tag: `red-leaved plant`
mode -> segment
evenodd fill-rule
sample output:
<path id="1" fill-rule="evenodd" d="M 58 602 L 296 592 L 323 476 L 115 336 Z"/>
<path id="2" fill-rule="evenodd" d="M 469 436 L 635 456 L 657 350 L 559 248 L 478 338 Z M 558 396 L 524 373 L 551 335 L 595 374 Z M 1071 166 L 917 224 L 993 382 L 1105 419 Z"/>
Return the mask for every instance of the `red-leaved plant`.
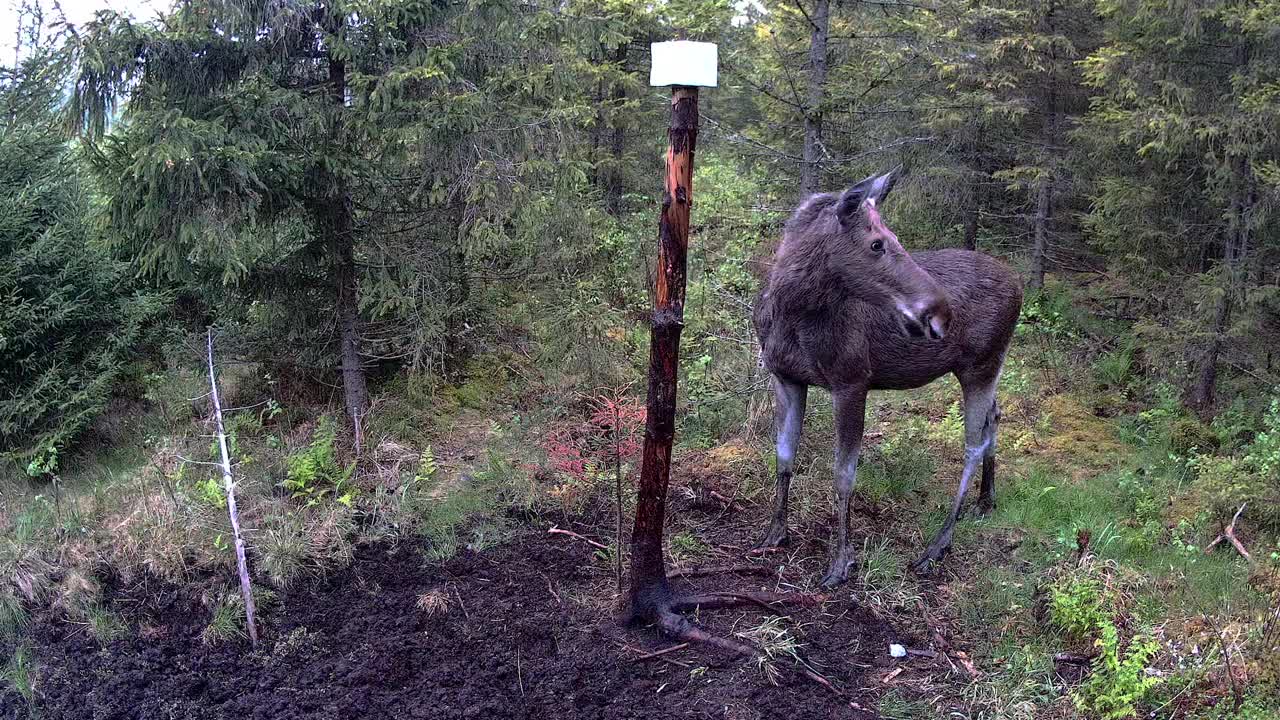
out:
<path id="1" fill-rule="evenodd" d="M 554 428 L 543 438 L 542 445 L 558 482 L 551 492 L 562 504 L 566 511 L 592 479 L 611 465 L 615 479 L 616 533 L 613 557 L 617 579 L 621 589 L 622 569 L 623 493 L 624 476 L 623 467 L 640 455 L 646 413 L 645 408 L 638 400 L 627 395 L 628 386 L 602 389 L 588 399 L 592 412 L 585 424 L 562 424 Z"/>

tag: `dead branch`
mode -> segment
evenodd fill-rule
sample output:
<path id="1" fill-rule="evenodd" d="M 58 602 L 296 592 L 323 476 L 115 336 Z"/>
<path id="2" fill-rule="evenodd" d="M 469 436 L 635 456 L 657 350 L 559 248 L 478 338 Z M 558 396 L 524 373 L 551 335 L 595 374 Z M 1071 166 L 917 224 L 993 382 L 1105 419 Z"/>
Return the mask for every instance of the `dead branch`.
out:
<path id="1" fill-rule="evenodd" d="M 1205 553 L 1209 552 L 1216 546 L 1225 540 L 1229 542 L 1247 561 L 1252 562 L 1252 557 L 1243 544 L 1238 538 L 1235 533 L 1235 527 L 1238 520 L 1248 505 L 1246 501 L 1235 514 L 1230 522 L 1222 531 L 1205 549 Z"/>
<path id="2" fill-rule="evenodd" d="M 609 547 L 575 532 L 563 529 L 554 526 L 548 530 L 548 534 L 559 534 L 569 536 L 585 542 L 594 547 L 608 551 Z"/>
<path id="3" fill-rule="evenodd" d="M 212 401 L 214 410 L 224 487 L 227 498 L 227 506 L 233 534 L 241 592 L 245 606 L 247 628 L 251 643 L 255 648 L 258 643 L 255 607 L 247 564 L 245 545 L 240 526 L 234 486 L 219 394 L 216 380 L 213 350 L 212 327 L 207 331 L 207 357 Z"/>
<path id="4" fill-rule="evenodd" d="M 644 654 L 631 659 L 632 662 L 639 662 L 660 657 L 669 653 L 677 651 L 688 647 L 690 642 L 684 642 L 673 646 L 660 650 Z"/>

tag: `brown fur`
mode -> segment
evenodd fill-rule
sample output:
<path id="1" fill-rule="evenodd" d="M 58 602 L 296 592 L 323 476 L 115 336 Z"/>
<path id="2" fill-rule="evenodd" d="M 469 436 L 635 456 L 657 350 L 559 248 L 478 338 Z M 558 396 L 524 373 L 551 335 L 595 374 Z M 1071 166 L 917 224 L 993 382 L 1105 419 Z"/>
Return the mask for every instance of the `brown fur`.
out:
<path id="1" fill-rule="evenodd" d="M 798 208 L 784 230 L 784 239 L 755 308 L 754 319 L 766 367 L 776 375 L 794 382 L 831 389 L 850 384 L 864 385 L 870 389 L 902 389 L 922 386 L 949 372 L 961 374 L 1002 357 L 1021 309 L 1022 289 L 1018 276 L 1002 262 L 982 253 L 959 250 L 926 251 L 909 255 L 899 245 L 877 260 L 866 252 L 867 243 L 887 232 L 874 206 L 861 209 L 861 222 L 846 230 L 836 216 L 837 194 L 817 195 Z M 869 286 L 878 283 L 925 293 L 943 293 L 950 317 L 944 340 L 913 337 L 903 330 L 900 313 Z M 928 281 L 915 276 L 919 270 L 927 274 Z"/>
<path id="2" fill-rule="evenodd" d="M 800 205 L 791 218 L 755 310 L 754 321 L 762 347 L 764 364 L 774 375 L 778 440 L 775 512 L 760 548 L 776 547 L 787 542 L 787 497 L 805 411 L 807 386 L 815 385 L 831 389 L 836 423 L 836 456 L 833 470 L 837 497 L 833 517 L 836 534 L 829 571 L 821 583 L 827 588 L 846 581 L 854 554 L 849 543 L 849 508 L 863 435 L 866 395 L 871 389 L 904 389 L 922 386 L 949 372 L 957 374 L 964 396 L 966 459 L 957 494 L 945 524 L 913 567 L 923 570 L 940 561 L 948 549 L 966 490 L 981 466 L 980 509 L 994 509 L 994 456 L 999 413 L 995 390 L 1004 355 L 1020 312 L 1022 289 L 1018 277 L 1001 262 L 977 252 L 949 250 L 908 254 L 882 220 L 878 209 L 893 184 L 894 173 L 870 177 L 842 193 L 817 195 Z"/>

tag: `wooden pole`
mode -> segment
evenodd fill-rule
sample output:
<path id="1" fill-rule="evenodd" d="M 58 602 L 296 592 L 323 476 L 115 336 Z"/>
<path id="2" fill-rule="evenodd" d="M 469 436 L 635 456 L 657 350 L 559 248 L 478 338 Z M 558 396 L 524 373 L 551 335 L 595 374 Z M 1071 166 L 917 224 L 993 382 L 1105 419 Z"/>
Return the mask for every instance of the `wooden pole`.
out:
<path id="1" fill-rule="evenodd" d="M 698 88 L 675 85 L 672 91 L 665 185 L 660 218 L 651 341 L 646 425 L 634 528 L 631 543 L 630 594 L 630 619 L 639 621 L 650 620 L 669 607 L 670 595 L 663 553 L 663 532 L 674 435 L 680 333 L 683 327 L 689 219 L 692 200 L 692 176 L 698 126 Z"/>
<path id="2" fill-rule="evenodd" d="M 245 606 L 247 629 L 252 645 L 256 648 L 258 640 L 255 618 L 256 614 L 247 565 L 245 546 L 239 523 L 238 513 L 220 400 L 214 366 L 212 327 L 207 330 L 207 358 L 216 425 L 228 511 L 232 527 L 241 592 Z"/>

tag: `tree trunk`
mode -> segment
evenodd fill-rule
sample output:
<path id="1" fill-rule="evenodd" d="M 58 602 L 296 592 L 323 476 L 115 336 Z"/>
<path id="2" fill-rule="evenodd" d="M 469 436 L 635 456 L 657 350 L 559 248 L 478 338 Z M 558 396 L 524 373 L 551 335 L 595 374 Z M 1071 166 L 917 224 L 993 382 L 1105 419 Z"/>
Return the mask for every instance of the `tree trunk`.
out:
<path id="1" fill-rule="evenodd" d="M 808 90 L 805 108 L 805 130 L 801 172 L 800 193 L 802 198 L 820 191 L 822 181 L 822 169 L 821 165 L 822 141 L 823 103 L 828 72 L 828 54 L 829 0 L 816 0 L 813 15 L 809 18 L 811 22 L 810 66 Z"/>
<path id="2" fill-rule="evenodd" d="M 358 310 L 358 281 L 354 257 L 350 198 L 344 193 L 335 203 L 330 226 L 334 267 L 334 279 L 336 294 L 336 308 L 339 333 L 341 366 L 346 410 L 357 432 L 357 442 L 365 410 L 368 405 L 368 390 L 360 350 L 360 332 Z"/>
<path id="3" fill-rule="evenodd" d="M 623 202 L 623 176 L 622 172 L 625 143 L 625 131 L 622 119 L 624 106 L 627 98 L 627 90 L 625 82 L 620 78 L 614 82 L 611 95 L 610 121 L 611 127 L 610 147 L 611 163 L 605 178 L 604 197 L 607 212 L 616 217 L 621 213 Z M 625 73 L 629 46 L 625 43 L 616 49 L 613 59 L 619 73 Z"/>
<path id="4" fill-rule="evenodd" d="M 1235 296 L 1242 291 L 1245 278 L 1243 269 L 1248 257 L 1256 195 L 1256 185 L 1250 158 L 1238 154 L 1230 161 L 1235 184 L 1228 228 L 1224 235 L 1222 287 L 1214 311 L 1213 323 L 1210 329 L 1208 342 L 1198 363 L 1195 380 L 1184 396 L 1184 402 L 1204 421 L 1212 419 L 1215 411 L 1217 372 L 1217 365 L 1232 313 Z M 1247 43 L 1236 47 L 1236 65 L 1243 69 L 1249 62 L 1250 49 Z"/>
<path id="5" fill-rule="evenodd" d="M 1224 244 L 1224 274 L 1221 291 L 1216 303 L 1208 341 L 1197 364 L 1195 380 L 1185 396 L 1185 402 L 1202 420 L 1209 421 L 1215 415 L 1217 370 L 1218 361 L 1232 315 L 1236 295 L 1242 292 L 1244 280 L 1243 270 L 1249 251 L 1252 218 L 1256 199 L 1249 160 L 1242 158 L 1236 162 L 1236 173 L 1240 186 L 1232 203 L 1231 221 Z"/>
<path id="6" fill-rule="evenodd" d="M 966 207 L 963 230 L 963 245 L 966 250 L 976 251 L 980 212 L 981 208 L 981 186 L 975 185 L 970 191 L 968 207 Z"/>
<path id="7" fill-rule="evenodd" d="M 354 235 L 353 201 L 344 180 L 333 174 L 325 173 L 330 176 L 325 178 L 330 194 L 321 201 L 324 217 L 321 224 L 329 236 L 334 271 L 335 305 L 339 334 L 341 367 L 346 411 L 352 423 L 358 455 L 361 443 L 363 414 L 368 405 L 368 389 L 360 353 L 360 337 L 357 272 L 354 259 Z M 341 116 L 346 103 L 347 84 L 345 62 L 331 57 L 328 62 L 331 99 L 335 106 L 333 128 L 335 142 L 343 142 Z M 341 19 L 336 19 L 337 26 L 341 28 Z"/>
<path id="8" fill-rule="evenodd" d="M 1037 290 L 1043 288 L 1045 273 L 1045 260 L 1048 244 L 1048 228 L 1052 215 L 1052 179 L 1046 179 L 1041 183 L 1037 196 L 1037 207 L 1034 226 L 1034 242 L 1031 262 L 1029 288 Z"/>
<path id="9" fill-rule="evenodd" d="M 602 138 L 604 133 L 605 126 L 608 121 L 604 100 L 605 96 L 605 80 L 601 77 L 597 82 L 593 100 L 597 108 L 596 117 L 596 122 L 592 128 L 590 134 L 591 151 L 589 156 L 591 161 L 590 182 L 595 188 L 602 188 L 601 155 Z"/>
<path id="10" fill-rule="evenodd" d="M 1037 207 L 1034 226 L 1034 242 L 1031 262 L 1029 287 L 1035 290 L 1043 288 L 1046 269 L 1046 257 L 1048 252 L 1050 227 L 1053 217 L 1053 198 L 1056 170 L 1055 166 L 1058 143 L 1058 83 L 1055 46 L 1051 41 L 1049 49 L 1049 74 L 1046 91 L 1044 108 L 1045 120 L 1043 157 L 1046 165 L 1045 177 L 1041 180 L 1037 195 Z M 1056 34 L 1055 21 L 1056 4 L 1051 0 L 1046 15 L 1048 34 L 1052 37 Z"/>
<path id="11" fill-rule="evenodd" d="M 651 328 L 651 342 L 646 426 L 631 548 L 630 587 L 630 619 L 637 621 L 650 620 L 669 606 L 670 594 L 663 553 L 663 531 L 674 434 L 679 346 L 685 297 L 687 244 L 692 190 L 693 165 L 698 125 L 698 92 L 697 88 L 673 87 L 665 185 L 659 229 L 658 263 L 655 278 L 655 300 Z"/>

